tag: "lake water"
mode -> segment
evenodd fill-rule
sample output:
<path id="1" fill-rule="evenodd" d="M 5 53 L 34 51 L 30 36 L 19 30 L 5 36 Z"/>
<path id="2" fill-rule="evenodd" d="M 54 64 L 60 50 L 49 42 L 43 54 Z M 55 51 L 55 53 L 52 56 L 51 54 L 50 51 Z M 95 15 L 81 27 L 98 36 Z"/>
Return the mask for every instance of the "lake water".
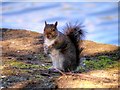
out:
<path id="1" fill-rule="evenodd" d="M 86 35 L 85 39 L 94 41 L 96 42 L 109 44 L 118 45 L 118 3 L 116 2 L 95 2 L 97 3 L 89 2 L 51 2 L 47 3 L 35 2 L 7 2 L 1 4 L 0 7 L 2 6 L 2 12 L 0 15 L 2 15 L 2 19 L 0 16 L 0 20 L 2 20 L 2 25 L 1 23 L 0 27 L 18 29 L 27 29 L 33 31 L 40 32 L 38 33 L 43 33 L 44 23 L 44 21 L 47 21 L 49 23 L 55 23 L 55 21 L 58 21 L 58 30 L 62 32 L 63 28 L 67 22 L 72 22 L 73 24 L 77 22 L 82 23 L 85 27 L 82 28 L 86 31 Z"/>

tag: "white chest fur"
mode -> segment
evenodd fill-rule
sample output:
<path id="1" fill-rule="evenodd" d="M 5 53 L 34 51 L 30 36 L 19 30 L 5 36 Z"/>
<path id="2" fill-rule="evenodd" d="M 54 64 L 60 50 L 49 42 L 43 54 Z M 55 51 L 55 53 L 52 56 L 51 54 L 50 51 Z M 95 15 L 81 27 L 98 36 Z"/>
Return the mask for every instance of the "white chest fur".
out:
<path id="1" fill-rule="evenodd" d="M 63 70 L 63 66 L 64 56 L 58 51 L 60 50 L 52 49 L 49 55 L 50 55 L 50 56 L 52 60 L 53 67 L 58 69 Z M 49 49 L 47 47 L 48 47 L 53 44 L 54 44 L 54 43 L 56 39 L 52 40 L 50 40 L 46 38 L 45 37 L 44 43 L 44 47 L 46 47 L 47 49 L 45 50 Z M 46 48 L 44 48 L 44 49 L 45 49 Z"/>
<path id="2" fill-rule="evenodd" d="M 48 46 L 52 45 L 55 41 L 56 39 L 51 40 L 46 38 L 45 39 L 44 44 Z"/>

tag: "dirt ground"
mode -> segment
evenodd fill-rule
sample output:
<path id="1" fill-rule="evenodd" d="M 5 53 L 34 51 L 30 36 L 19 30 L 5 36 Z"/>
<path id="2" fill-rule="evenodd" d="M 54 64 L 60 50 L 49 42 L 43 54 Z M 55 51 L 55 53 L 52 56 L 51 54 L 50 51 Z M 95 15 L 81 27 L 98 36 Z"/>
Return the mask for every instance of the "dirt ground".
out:
<path id="1" fill-rule="evenodd" d="M 120 86 L 118 76 L 120 73 L 118 67 L 110 68 L 102 70 L 94 70 L 86 72 L 80 73 L 70 73 L 72 72 L 66 73 L 49 73 L 47 69 L 51 66 L 51 62 L 48 57 L 44 56 L 43 49 L 43 35 L 39 33 L 26 30 L 21 30 L 5 29 L 1 29 L 2 40 L 0 42 L 2 54 L 1 60 L 2 58 L 2 64 L 0 65 L 1 75 L 0 77 L 2 84 L 1 88 L 7 89 L 11 88 L 15 88 L 19 89 L 24 88 L 29 88 L 29 90 L 36 90 L 36 88 L 85 88 L 117 88 Z M 80 47 L 84 48 L 80 55 L 82 59 L 83 58 L 92 58 L 96 57 L 100 55 L 109 55 L 111 56 L 115 54 L 119 57 L 120 52 L 118 51 L 120 51 L 117 46 L 111 45 L 106 44 L 96 43 L 92 41 L 84 40 L 82 44 Z"/>

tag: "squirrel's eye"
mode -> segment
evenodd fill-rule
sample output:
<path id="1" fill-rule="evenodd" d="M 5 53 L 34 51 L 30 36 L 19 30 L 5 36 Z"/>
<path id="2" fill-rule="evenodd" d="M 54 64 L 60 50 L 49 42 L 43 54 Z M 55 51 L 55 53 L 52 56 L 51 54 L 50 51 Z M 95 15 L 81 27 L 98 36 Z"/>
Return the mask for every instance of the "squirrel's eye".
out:
<path id="1" fill-rule="evenodd" d="M 52 29 L 52 31 L 55 31 L 55 29 Z"/>

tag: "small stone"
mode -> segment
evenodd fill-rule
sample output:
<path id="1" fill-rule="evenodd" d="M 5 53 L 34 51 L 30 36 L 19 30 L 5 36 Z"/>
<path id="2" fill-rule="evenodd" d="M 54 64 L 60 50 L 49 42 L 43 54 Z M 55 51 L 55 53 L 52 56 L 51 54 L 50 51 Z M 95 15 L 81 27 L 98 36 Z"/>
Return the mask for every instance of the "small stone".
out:
<path id="1" fill-rule="evenodd" d="M 42 64 L 40 65 L 44 66 L 46 65 Z"/>
<path id="2" fill-rule="evenodd" d="M 21 51 L 16 51 L 19 53 Z"/>
<path id="3" fill-rule="evenodd" d="M 7 76 L 1 76 L 1 78 L 5 78 Z"/>
<path id="4" fill-rule="evenodd" d="M 6 87 L 1 86 L 0 89 L 1 90 L 5 88 Z"/>

